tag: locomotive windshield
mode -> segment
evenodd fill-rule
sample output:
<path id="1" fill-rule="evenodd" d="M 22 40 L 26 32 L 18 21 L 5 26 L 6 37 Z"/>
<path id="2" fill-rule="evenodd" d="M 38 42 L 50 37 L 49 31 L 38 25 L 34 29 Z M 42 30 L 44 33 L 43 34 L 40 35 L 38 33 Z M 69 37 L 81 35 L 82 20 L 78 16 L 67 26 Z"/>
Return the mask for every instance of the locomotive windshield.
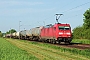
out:
<path id="1" fill-rule="evenodd" d="M 59 26 L 59 28 L 58 26 L 59 30 L 70 30 L 70 27 L 68 26 Z"/>

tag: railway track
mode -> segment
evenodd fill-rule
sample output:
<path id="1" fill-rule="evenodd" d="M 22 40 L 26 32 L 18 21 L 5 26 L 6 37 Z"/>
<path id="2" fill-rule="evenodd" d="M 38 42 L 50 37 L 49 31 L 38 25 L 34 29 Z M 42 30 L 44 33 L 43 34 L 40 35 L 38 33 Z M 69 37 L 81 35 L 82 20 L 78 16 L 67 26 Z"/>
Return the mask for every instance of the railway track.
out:
<path id="1" fill-rule="evenodd" d="M 76 48 L 82 50 L 86 49 L 90 49 L 90 44 L 86 44 L 76 43 L 65 44 L 65 43 L 58 44 L 54 44 L 48 43 L 49 44 L 62 47 L 65 48 Z M 33 41 L 36 42 L 43 43 L 45 42 Z M 32 41 L 34 40 L 29 40 Z"/>
<path id="2" fill-rule="evenodd" d="M 90 44 L 80 44 L 72 43 L 74 44 L 70 43 L 72 44 L 57 44 L 60 46 L 68 48 L 75 48 L 83 50 L 86 49 L 90 49 Z"/>

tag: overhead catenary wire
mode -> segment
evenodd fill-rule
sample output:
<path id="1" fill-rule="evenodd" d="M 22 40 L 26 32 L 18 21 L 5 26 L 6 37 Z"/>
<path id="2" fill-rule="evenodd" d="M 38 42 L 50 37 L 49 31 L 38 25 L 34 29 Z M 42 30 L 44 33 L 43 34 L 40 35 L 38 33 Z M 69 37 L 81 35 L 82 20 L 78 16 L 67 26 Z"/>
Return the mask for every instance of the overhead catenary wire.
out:
<path id="1" fill-rule="evenodd" d="M 89 3 L 90 3 L 90 2 L 85 2 L 87 3 L 84 3 L 75 7 L 72 8 L 62 12 L 60 13 L 65 13 L 72 10 L 85 5 Z M 50 18 L 49 16 L 47 19 L 44 20 L 46 20 Z M 75 15 L 73 16 L 79 16 L 77 15 L 79 14 Z M 53 16 L 55 16 L 54 14 Z M 73 2 L 73 1 L 72 0 L 72 2 Z M 67 4 L 66 3 L 66 5 L 67 5 Z"/>
<path id="2" fill-rule="evenodd" d="M 69 3 L 72 3 L 77 0 L 72 0 L 72 1 L 68 3 L 61 7 L 59 8 L 64 8 L 69 5 L 71 4 Z M 58 9 L 57 11 L 59 11 Z"/>
<path id="3" fill-rule="evenodd" d="M 85 2 L 87 3 L 84 3 L 80 5 L 70 9 L 62 12 L 63 13 L 70 11 L 77 8 L 87 4 L 90 3 L 90 2 Z"/>
<path id="4" fill-rule="evenodd" d="M 82 14 L 77 14 L 75 15 L 74 15 L 64 19 L 64 20 L 74 18 L 72 17 L 76 17 Z"/>
<path id="5" fill-rule="evenodd" d="M 72 10 L 82 6 L 87 4 L 90 3 L 90 2 L 86 2 L 86 3 L 80 5 L 70 9 L 63 12 L 64 13 L 65 13 Z M 75 15 L 64 19 L 66 20 L 67 19 L 71 19 L 69 18 L 75 17 L 81 15 L 81 14 L 77 14 Z M 83 15 L 84 14 L 82 14 L 82 15 Z"/>

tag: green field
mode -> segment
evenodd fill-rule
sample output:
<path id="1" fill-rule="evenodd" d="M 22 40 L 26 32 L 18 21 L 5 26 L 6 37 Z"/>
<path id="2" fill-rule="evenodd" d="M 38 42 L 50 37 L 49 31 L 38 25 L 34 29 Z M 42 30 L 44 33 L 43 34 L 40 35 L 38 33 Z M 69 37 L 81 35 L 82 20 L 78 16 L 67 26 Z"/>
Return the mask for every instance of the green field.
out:
<path id="1" fill-rule="evenodd" d="M 6 40 L 2 38 L 0 38 L 0 60 L 38 60 L 38 58 L 37 58 L 33 55 L 32 54 L 28 54 L 27 51 L 21 49 L 15 46 Z"/>
<path id="2" fill-rule="evenodd" d="M 90 60 L 90 50 L 82 50 L 74 49 L 64 48 L 60 47 L 45 43 L 32 42 L 24 40 L 20 40 L 10 39 L 6 39 L 0 38 L 0 50 L 1 48 L 0 53 L 0 57 L 1 55 L 0 60 Z"/>

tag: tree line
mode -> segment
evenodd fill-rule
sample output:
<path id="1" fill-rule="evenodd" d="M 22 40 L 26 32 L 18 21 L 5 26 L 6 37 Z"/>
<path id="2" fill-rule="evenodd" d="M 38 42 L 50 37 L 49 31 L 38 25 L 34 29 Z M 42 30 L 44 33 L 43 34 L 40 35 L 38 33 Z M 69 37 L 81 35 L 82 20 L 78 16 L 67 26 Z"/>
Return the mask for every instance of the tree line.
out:
<path id="1" fill-rule="evenodd" d="M 86 11 L 83 15 L 84 15 L 83 22 L 84 22 L 82 26 L 79 26 L 73 29 L 73 38 L 78 39 L 90 39 L 90 8 L 87 10 Z"/>
<path id="2" fill-rule="evenodd" d="M 13 33 L 17 31 L 15 29 L 11 29 L 5 33 L 2 33 L 0 30 L 0 37 L 3 37 L 7 34 Z"/>

